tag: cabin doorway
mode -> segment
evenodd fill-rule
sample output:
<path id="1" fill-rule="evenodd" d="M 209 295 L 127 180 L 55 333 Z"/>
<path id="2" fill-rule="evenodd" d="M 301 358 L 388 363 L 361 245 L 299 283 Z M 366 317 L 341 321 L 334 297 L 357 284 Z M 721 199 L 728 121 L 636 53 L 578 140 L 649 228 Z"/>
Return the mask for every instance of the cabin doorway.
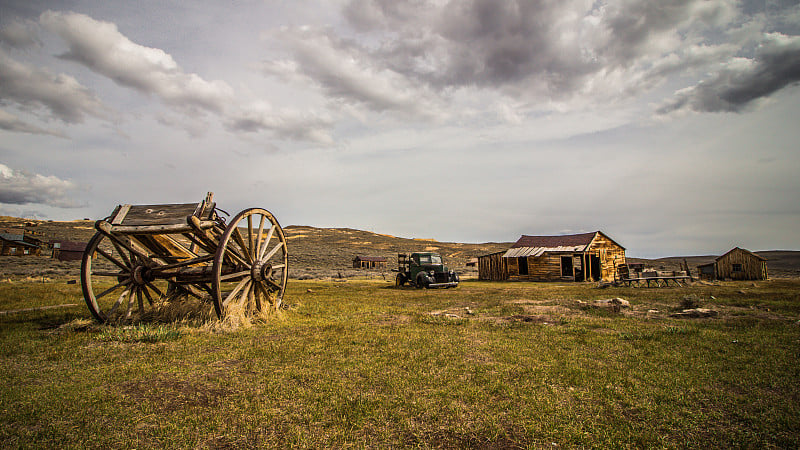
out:
<path id="1" fill-rule="evenodd" d="M 561 256 L 561 273 L 562 277 L 574 277 L 573 268 L 573 259 L 572 254 L 568 256 Z"/>
<path id="2" fill-rule="evenodd" d="M 590 259 L 591 277 L 593 281 L 600 281 L 602 277 L 600 259 L 600 257 L 596 255 L 590 255 Z"/>
<path id="3" fill-rule="evenodd" d="M 529 274 L 527 257 L 518 257 L 518 263 L 519 275 L 527 275 Z"/>

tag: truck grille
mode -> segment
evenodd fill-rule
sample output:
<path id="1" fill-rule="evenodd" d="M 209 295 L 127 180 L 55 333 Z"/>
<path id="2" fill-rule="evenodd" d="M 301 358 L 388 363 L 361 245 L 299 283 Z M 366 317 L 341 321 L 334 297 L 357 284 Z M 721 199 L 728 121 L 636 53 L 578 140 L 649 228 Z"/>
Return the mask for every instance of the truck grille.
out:
<path id="1" fill-rule="evenodd" d="M 450 281 L 449 278 L 449 274 L 447 273 L 435 273 L 434 277 L 437 284 L 438 283 L 445 283 Z"/>

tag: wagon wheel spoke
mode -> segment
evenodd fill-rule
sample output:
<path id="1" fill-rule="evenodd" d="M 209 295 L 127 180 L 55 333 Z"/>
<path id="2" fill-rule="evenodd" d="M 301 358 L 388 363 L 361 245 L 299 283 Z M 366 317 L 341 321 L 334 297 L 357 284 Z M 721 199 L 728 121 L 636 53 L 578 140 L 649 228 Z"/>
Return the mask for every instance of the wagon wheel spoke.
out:
<path id="1" fill-rule="evenodd" d="M 248 216 L 247 217 L 248 241 L 247 250 L 248 248 L 248 254 L 251 258 L 252 263 L 252 257 L 255 255 L 254 250 L 254 241 L 253 230 L 252 215 Z"/>
<path id="2" fill-rule="evenodd" d="M 131 262 L 126 253 L 123 249 L 115 240 L 111 239 L 110 241 L 120 255 L 124 261 L 126 265 L 130 266 Z"/>
<path id="3" fill-rule="evenodd" d="M 284 244 L 283 242 L 280 242 L 262 258 L 259 259 L 262 261 L 267 261 L 274 256 L 277 252 L 283 248 Z"/>
<path id="4" fill-rule="evenodd" d="M 249 278 L 245 278 L 239 282 L 235 288 L 228 294 L 223 302 L 223 306 L 227 306 L 230 301 L 245 287 L 245 285 L 249 284 L 251 280 Z"/>
<path id="5" fill-rule="evenodd" d="M 261 254 L 260 250 L 262 246 L 262 242 L 261 241 L 266 220 L 266 216 L 262 215 L 261 214 L 258 231 L 256 237 L 255 250 L 254 254 L 260 256 Z M 269 231 L 273 231 L 272 227 Z"/>
<path id="6" fill-rule="evenodd" d="M 128 276 L 130 272 L 116 272 L 98 271 L 94 271 L 93 270 L 92 275 L 96 276 L 111 277 L 121 277 Z"/>
<path id="7" fill-rule="evenodd" d="M 261 292 L 263 296 L 271 306 L 274 306 L 274 301 L 272 300 L 272 296 L 269 289 L 266 288 L 263 283 L 258 283 L 257 285 Z M 261 309 L 261 305 L 259 303 L 259 309 Z"/>
<path id="8" fill-rule="evenodd" d="M 244 254 L 248 264 L 252 264 L 254 261 L 252 253 L 250 249 L 245 242 L 243 237 L 240 231 L 237 227 L 233 233 L 233 237 L 236 242 L 240 247 Z"/>
<path id="9" fill-rule="evenodd" d="M 144 294 L 144 295 L 148 301 L 148 303 L 152 306 L 154 303 L 153 299 L 150 294 L 149 291 L 146 286 L 142 286 L 142 289 L 141 289 Z"/>
<path id="10" fill-rule="evenodd" d="M 253 293 L 255 301 L 255 306 L 257 311 L 262 311 L 262 302 L 261 300 L 262 296 L 267 300 L 269 300 L 269 296 L 265 292 L 262 282 L 255 282 L 254 285 Z"/>
<path id="11" fill-rule="evenodd" d="M 130 318 L 135 300 L 133 291 L 129 289 L 128 294 L 128 299 L 126 311 L 125 315 L 125 319 Z"/>
<path id="12" fill-rule="evenodd" d="M 276 229 L 276 225 L 273 225 L 270 229 L 264 241 L 260 245 L 258 256 L 258 261 L 263 261 L 265 252 L 272 237 Z"/>
<path id="13" fill-rule="evenodd" d="M 136 290 L 136 297 L 138 305 L 139 312 L 140 316 L 144 314 L 144 307 L 142 291 L 144 289 L 141 287 L 137 287 Z"/>
<path id="14" fill-rule="evenodd" d="M 220 279 L 223 281 L 230 279 L 236 278 L 248 275 L 250 275 L 250 270 L 245 270 L 247 271 L 242 271 L 229 274 L 221 276 Z"/>
<path id="15" fill-rule="evenodd" d="M 110 293 L 116 290 L 120 287 L 122 286 L 126 286 L 130 283 L 130 279 L 127 279 L 106 290 L 96 296 L 97 299 L 101 298 Z"/>
<path id="16" fill-rule="evenodd" d="M 122 304 L 126 297 L 130 291 L 130 289 L 126 288 L 120 295 L 117 300 L 109 311 L 108 314 L 109 316 L 113 315 L 116 311 Z"/>
<path id="17" fill-rule="evenodd" d="M 270 285 L 270 289 L 274 291 L 279 291 L 281 288 L 281 286 L 271 279 L 265 279 L 263 280 L 266 284 Z"/>
<path id="18" fill-rule="evenodd" d="M 97 252 L 103 256 L 109 261 L 116 265 L 125 271 L 130 272 L 130 265 L 131 267 L 130 261 L 128 261 L 127 257 L 124 257 L 126 263 L 123 263 L 118 260 L 111 254 L 102 249 L 98 248 Z M 124 255 L 123 252 L 119 254 Z"/>
<path id="19" fill-rule="evenodd" d="M 145 284 L 158 295 L 159 298 L 164 297 L 164 295 L 159 288 L 155 286 L 152 282 L 148 281 Z"/>
<path id="20" fill-rule="evenodd" d="M 251 264 L 243 257 L 237 253 L 234 249 L 230 247 L 226 247 L 225 250 L 225 254 L 235 261 L 240 264 L 249 265 Z"/>

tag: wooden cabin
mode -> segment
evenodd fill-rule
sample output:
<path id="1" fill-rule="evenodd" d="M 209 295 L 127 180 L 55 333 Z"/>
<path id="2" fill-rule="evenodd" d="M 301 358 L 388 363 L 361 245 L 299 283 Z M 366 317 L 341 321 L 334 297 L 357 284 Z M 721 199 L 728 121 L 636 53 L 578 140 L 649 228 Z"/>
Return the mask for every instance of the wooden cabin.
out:
<path id="1" fill-rule="evenodd" d="M 7 256 L 16 256 L 39 255 L 41 254 L 41 242 L 37 239 L 24 235 L 11 234 L 5 233 L 0 233 L 0 255 Z"/>
<path id="2" fill-rule="evenodd" d="M 736 280 L 768 280 L 767 259 L 747 250 L 736 247 L 713 261 L 713 263 L 698 266 L 698 270 L 700 274 L 701 278 L 723 280 L 727 279 Z"/>
<path id="3" fill-rule="evenodd" d="M 478 263 L 479 279 L 496 281 L 505 280 L 553 281 L 559 280 L 580 281 L 613 281 L 617 276 L 617 266 L 625 263 L 625 249 L 602 232 L 597 231 L 589 233 L 554 236 L 533 236 L 523 235 L 509 250 L 480 257 Z"/>
<path id="4" fill-rule="evenodd" d="M 368 269 L 381 269 L 386 268 L 387 264 L 387 257 L 360 256 L 356 256 L 353 261 L 353 268 Z"/>

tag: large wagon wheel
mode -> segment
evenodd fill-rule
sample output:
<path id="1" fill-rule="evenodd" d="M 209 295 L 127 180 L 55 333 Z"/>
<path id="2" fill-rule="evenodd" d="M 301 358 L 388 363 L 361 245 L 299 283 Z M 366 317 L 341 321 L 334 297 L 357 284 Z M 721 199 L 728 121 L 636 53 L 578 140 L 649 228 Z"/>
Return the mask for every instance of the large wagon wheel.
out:
<path id="1" fill-rule="evenodd" d="M 82 259 L 81 274 L 82 289 L 87 306 L 94 317 L 101 323 L 129 319 L 135 310 L 140 317 L 153 309 L 153 304 L 164 295 L 167 289 L 167 283 L 162 280 L 156 280 L 152 275 L 151 269 L 155 263 L 133 252 L 125 246 L 104 234 L 97 232 L 88 243 Z"/>
<path id="2" fill-rule="evenodd" d="M 248 316 L 267 308 L 277 309 L 281 307 L 288 276 L 288 255 L 285 236 L 277 220 L 269 211 L 259 208 L 251 208 L 241 212 L 231 220 L 220 240 L 213 263 L 212 288 L 214 304 L 218 317 L 223 318 L 230 309 L 238 309 Z"/>

